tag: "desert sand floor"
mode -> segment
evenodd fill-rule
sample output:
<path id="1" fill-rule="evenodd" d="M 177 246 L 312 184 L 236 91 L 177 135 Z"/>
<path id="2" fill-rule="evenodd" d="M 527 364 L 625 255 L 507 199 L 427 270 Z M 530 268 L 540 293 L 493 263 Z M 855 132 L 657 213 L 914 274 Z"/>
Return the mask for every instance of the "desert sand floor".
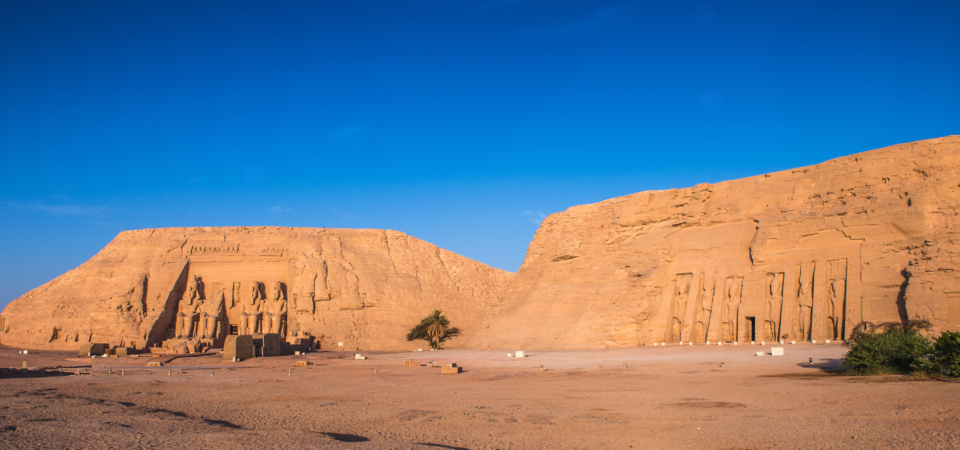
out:
<path id="1" fill-rule="evenodd" d="M 160 368 L 147 368 L 144 358 L 74 358 L 68 352 L 40 352 L 22 356 L 12 349 L 0 349 L 0 367 L 93 364 L 93 374 L 0 379 L 0 448 L 300 448 L 397 449 L 736 448 L 960 448 L 960 383 L 899 377 L 849 377 L 833 373 L 846 349 L 836 344 L 785 345 L 786 356 L 769 356 L 770 346 L 678 346 L 599 350 L 529 351 L 526 358 L 506 358 L 507 351 L 450 350 L 408 353 L 371 353 L 368 360 L 353 360 L 353 353 L 326 352 L 225 363 L 215 355 L 177 359 Z M 460 375 L 441 375 L 439 369 L 403 366 L 404 359 L 457 363 L 465 369 Z M 297 360 L 313 360 L 314 366 L 294 367 Z"/>

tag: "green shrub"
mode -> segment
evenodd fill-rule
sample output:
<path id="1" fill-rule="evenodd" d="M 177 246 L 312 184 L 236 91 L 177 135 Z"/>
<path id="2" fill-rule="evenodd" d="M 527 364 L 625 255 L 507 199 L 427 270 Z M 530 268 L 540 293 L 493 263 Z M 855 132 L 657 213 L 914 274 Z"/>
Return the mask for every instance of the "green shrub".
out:
<path id="1" fill-rule="evenodd" d="M 927 372 L 933 368 L 928 358 L 933 353 L 933 344 L 915 328 L 904 328 L 897 326 L 884 326 L 878 327 L 871 324 L 860 324 L 846 343 L 850 349 L 842 360 L 842 365 L 849 374 L 864 375 L 900 373 Z M 960 344 L 954 348 L 960 350 Z M 884 331 L 877 332 L 878 328 Z"/>
<path id="2" fill-rule="evenodd" d="M 951 377 L 960 377 L 960 332 L 952 332 L 946 331 L 941 333 L 941 336 L 935 340 L 933 354 L 930 359 L 934 369 L 941 374 Z"/>

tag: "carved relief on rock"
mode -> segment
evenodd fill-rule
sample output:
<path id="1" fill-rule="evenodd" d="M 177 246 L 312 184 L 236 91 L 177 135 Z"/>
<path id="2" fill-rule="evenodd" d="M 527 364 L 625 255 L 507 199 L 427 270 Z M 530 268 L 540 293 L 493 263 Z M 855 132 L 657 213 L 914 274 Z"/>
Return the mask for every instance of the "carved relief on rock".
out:
<path id="1" fill-rule="evenodd" d="M 331 297 L 327 282 L 328 276 L 328 267 L 325 261 L 321 260 L 317 272 L 315 280 L 314 297 L 315 301 L 327 301 L 331 300 Z"/>

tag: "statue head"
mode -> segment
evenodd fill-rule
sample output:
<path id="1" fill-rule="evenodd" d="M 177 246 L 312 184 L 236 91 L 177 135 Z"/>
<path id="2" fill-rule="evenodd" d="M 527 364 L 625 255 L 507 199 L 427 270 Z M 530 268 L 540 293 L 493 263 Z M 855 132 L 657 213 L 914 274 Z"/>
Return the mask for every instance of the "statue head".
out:
<path id="1" fill-rule="evenodd" d="M 283 300 L 283 293 L 282 284 L 279 282 L 275 282 L 271 284 L 269 294 L 269 299 L 275 301 Z"/>
<path id="2" fill-rule="evenodd" d="M 260 297 L 260 291 L 259 282 L 253 282 L 250 287 L 249 291 L 250 293 L 249 297 L 251 305 L 255 303 Z"/>
<path id="3" fill-rule="evenodd" d="M 198 278 L 194 276 L 189 278 L 187 284 L 187 286 L 182 299 L 187 300 L 191 305 L 198 295 Z"/>

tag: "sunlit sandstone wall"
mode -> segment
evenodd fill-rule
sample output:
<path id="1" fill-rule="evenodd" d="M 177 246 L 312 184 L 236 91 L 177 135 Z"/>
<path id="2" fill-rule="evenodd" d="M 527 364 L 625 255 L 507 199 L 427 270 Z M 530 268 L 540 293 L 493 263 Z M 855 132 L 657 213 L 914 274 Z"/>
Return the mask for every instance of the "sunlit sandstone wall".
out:
<path id="1" fill-rule="evenodd" d="M 236 321 L 253 288 L 261 298 L 273 295 L 269 288 L 280 283 L 287 306 L 283 333 L 287 338 L 310 335 L 322 338 L 324 348 L 367 349 L 409 349 L 424 345 L 404 341 L 406 331 L 435 308 L 442 310 L 465 334 L 447 344 L 453 348 L 470 339 L 486 310 L 497 301 L 499 293 L 512 274 L 478 263 L 397 231 L 260 227 L 208 228 L 151 229 L 123 232 L 88 262 L 13 301 L 0 315 L 0 343 L 25 348 L 74 349 L 89 341 L 123 345 L 154 345 L 173 336 L 176 318 L 192 281 L 199 279 L 198 299 L 212 311 L 222 308 L 217 329 L 221 340 Z"/>
<path id="2" fill-rule="evenodd" d="M 960 305 L 958 201 L 960 194 L 960 137 L 950 136 L 875 150 L 829 161 L 814 166 L 690 188 L 638 193 L 589 205 L 577 206 L 546 218 L 529 247 L 524 264 L 505 290 L 503 302 L 494 306 L 469 345 L 482 348 L 587 348 L 624 347 L 663 342 L 838 339 L 846 336 L 859 321 L 901 321 L 910 318 L 930 318 L 939 329 L 960 330 Z"/>

